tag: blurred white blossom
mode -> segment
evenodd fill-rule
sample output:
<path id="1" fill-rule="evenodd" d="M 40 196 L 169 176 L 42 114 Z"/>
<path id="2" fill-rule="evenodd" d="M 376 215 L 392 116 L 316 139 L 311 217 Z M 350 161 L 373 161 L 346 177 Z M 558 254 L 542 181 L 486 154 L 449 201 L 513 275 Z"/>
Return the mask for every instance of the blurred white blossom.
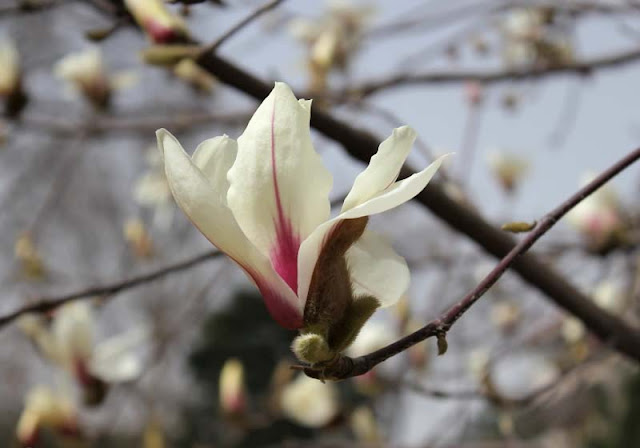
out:
<path id="1" fill-rule="evenodd" d="M 357 6 L 341 0 L 328 1 L 328 8 L 325 16 L 319 19 L 296 18 L 289 23 L 289 29 L 292 35 L 308 46 L 308 66 L 311 78 L 311 90 L 317 92 L 326 90 L 328 74 L 334 69 L 345 70 L 351 59 L 360 47 L 363 36 L 364 30 L 374 10 L 368 6 Z"/>
<path id="2" fill-rule="evenodd" d="M 68 54 L 57 62 L 54 67 L 54 74 L 59 78 L 67 82 L 72 89 L 85 97 L 95 106 L 99 108 L 104 108 L 109 106 L 114 90 L 130 86 L 136 81 L 133 74 L 124 72 L 113 75 L 108 75 L 100 49 L 96 47 L 90 47 L 84 50 Z"/>
<path id="3" fill-rule="evenodd" d="M 280 404 L 283 414 L 293 421 L 303 426 L 314 428 L 320 428 L 330 423 L 340 413 L 340 406 L 338 392 L 334 383 L 330 382 L 326 383 L 310 378 L 303 374 L 299 374 L 292 382 L 285 386 L 280 397 Z"/>
<path id="4" fill-rule="evenodd" d="M 66 370 L 84 390 L 87 401 L 91 403 L 98 403 L 103 396 L 109 383 L 127 382 L 139 376 L 143 368 L 142 360 L 138 353 L 140 347 L 149 336 L 147 329 L 141 326 L 96 343 L 96 326 L 91 303 L 84 301 L 76 301 L 61 306 L 52 313 L 50 317 L 37 314 L 27 314 L 19 319 L 19 325 L 23 331 L 36 345 L 45 358 Z"/>
<path id="5" fill-rule="evenodd" d="M 79 435 L 78 418 L 78 411 L 72 398 L 66 393 L 51 390 L 48 386 L 39 385 L 31 389 L 26 396 L 24 408 L 17 424 L 16 435 L 18 442 L 25 447 L 33 447 L 38 441 L 41 431 L 48 430 L 59 435 L 70 437 L 75 437 Z"/>
<path id="6" fill-rule="evenodd" d="M 513 192 L 519 185 L 524 177 L 530 169 L 530 164 L 528 160 L 517 155 L 503 151 L 493 151 L 488 156 L 488 163 L 494 177 L 505 191 L 509 193 Z"/>

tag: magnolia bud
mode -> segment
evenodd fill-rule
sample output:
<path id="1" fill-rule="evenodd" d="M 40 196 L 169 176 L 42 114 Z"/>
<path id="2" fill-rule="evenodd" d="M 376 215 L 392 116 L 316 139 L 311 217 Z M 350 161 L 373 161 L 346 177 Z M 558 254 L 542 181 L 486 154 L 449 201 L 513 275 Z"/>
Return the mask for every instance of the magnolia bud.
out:
<path id="1" fill-rule="evenodd" d="M 193 88 L 208 93 L 212 91 L 216 83 L 215 77 L 198 65 L 193 59 L 185 58 L 180 61 L 174 68 L 173 71 L 176 76 L 190 84 Z"/>
<path id="2" fill-rule="evenodd" d="M 151 41 L 158 43 L 184 42 L 189 40 L 188 31 L 186 25 L 181 18 L 171 12 L 164 1 L 160 0 L 124 0 L 125 6 L 138 24 L 145 32 Z"/>
<path id="3" fill-rule="evenodd" d="M 202 51 L 201 47 L 194 45 L 153 45 L 144 49 L 140 54 L 143 61 L 149 64 L 165 66 L 173 66 L 185 58 L 194 58 Z"/>
<path id="4" fill-rule="evenodd" d="M 41 280 L 45 275 L 45 269 L 44 264 L 32 238 L 30 233 L 24 232 L 16 239 L 14 247 L 14 254 L 16 259 L 20 261 L 22 269 L 22 274 L 27 278 L 33 280 Z"/>
<path id="5" fill-rule="evenodd" d="M 352 413 L 350 419 L 350 425 L 351 429 L 355 435 L 357 440 L 366 444 L 373 444 L 381 442 L 382 440 L 374 414 L 369 407 L 363 405 L 356 408 Z"/>
<path id="6" fill-rule="evenodd" d="M 111 82 L 106 74 L 101 54 L 99 48 L 91 48 L 80 52 L 70 54 L 66 56 L 57 63 L 54 68 L 54 72 L 56 76 L 68 82 L 97 108 L 104 108 L 108 106 L 111 98 L 112 88 Z"/>
<path id="7" fill-rule="evenodd" d="M 244 369 L 242 364 L 237 358 L 233 358 L 226 361 L 221 371 L 219 382 L 220 406 L 223 413 L 229 416 L 238 416 L 244 414 L 247 409 L 247 396 L 244 378 Z"/>
<path id="8" fill-rule="evenodd" d="M 507 193 L 513 192 L 517 187 L 529 169 L 529 162 L 525 159 L 515 155 L 500 151 L 491 153 L 488 158 L 489 167 L 495 178 Z"/>
<path id="9" fill-rule="evenodd" d="M 0 97 L 5 97 L 5 112 L 8 117 L 17 117 L 27 103 L 27 97 L 24 91 L 22 83 L 22 74 L 20 66 L 19 54 L 13 42 L 9 40 L 0 41 Z"/>
<path id="10" fill-rule="evenodd" d="M 312 333 L 298 335 L 293 341 L 292 346 L 292 350 L 298 359 L 312 365 L 329 361 L 334 358 L 335 354 L 330 348 L 325 338 L 320 335 Z"/>
<path id="11" fill-rule="evenodd" d="M 136 257 L 141 258 L 149 258 L 153 253 L 153 244 L 150 236 L 145 227 L 143 222 L 139 219 L 128 219 L 123 226 L 123 233 L 132 250 Z"/>

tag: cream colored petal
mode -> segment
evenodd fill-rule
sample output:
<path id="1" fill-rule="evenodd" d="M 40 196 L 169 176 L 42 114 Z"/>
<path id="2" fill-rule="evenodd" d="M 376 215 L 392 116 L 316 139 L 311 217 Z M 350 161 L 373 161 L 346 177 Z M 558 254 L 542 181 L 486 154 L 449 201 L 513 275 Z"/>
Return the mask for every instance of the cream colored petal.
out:
<path id="1" fill-rule="evenodd" d="M 237 156 L 237 142 L 225 135 L 205 140 L 199 145 L 194 153 L 192 158 L 193 162 L 200 170 L 207 179 L 213 188 L 219 195 L 219 200 L 226 205 L 226 198 L 229 187 L 227 175 Z"/>
<path id="2" fill-rule="evenodd" d="M 405 259 L 396 253 L 387 239 L 371 231 L 367 231 L 346 253 L 346 257 L 355 295 L 370 295 L 376 297 L 383 307 L 394 305 L 408 289 L 410 278 L 410 272 Z"/>
<path id="3" fill-rule="evenodd" d="M 408 126 L 394 129 L 391 136 L 381 143 L 376 154 L 372 156 L 369 164 L 366 169 L 357 176 L 352 187 L 343 204 L 342 211 L 348 210 L 366 201 L 387 188 L 395 182 L 416 138 L 416 132 Z"/>
<path id="4" fill-rule="evenodd" d="M 322 224 L 301 244 L 298 259 L 299 284 L 298 289 L 298 295 L 302 301 L 306 300 L 313 271 L 326 237 L 336 224 L 345 219 L 352 219 L 383 212 L 398 206 L 414 197 L 424 189 L 436 172 L 447 155 L 443 155 L 423 170 L 407 178 L 395 183 L 367 201 L 342 213 L 336 217 Z"/>
<path id="5" fill-rule="evenodd" d="M 221 197 L 223 192 L 214 188 L 223 188 L 224 181 L 211 182 L 193 162 L 176 139 L 167 131 L 162 129 L 157 132 L 158 145 L 165 161 L 165 170 L 170 188 L 177 203 L 188 217 L 210 242 L 228 255 L 245 270 L 260 289 L 270 312 L 279 323 L 287 328 L 298 328 L 302 323 L 302 307 L 295 294 L 272 268 L 269 260 L 258 251 L 248 240 L 236 222 L 233 215 Z M 205 156 L 210 149 L 201 149 L 198 159 L 209 173 L 208 164 L 203 161 L 218 157 L 212 154 Z M 225 144 L 221 144 L 218 149 L 229 148 Z"/>
<path id="6" fill-rule="evenodd" d="M 227 197 L 228 204 L 244 233 L 263 255 L 269 258 L 275 269 L 293 290 L 297 290 L 297 254 L 300 243 L 321 223 L 328 219 L 330 212 L 329 193 L 333 179 L 312 146 L 309 123 L 310 117 L 310 103 L 306 101 L 299 102 L 286 84 L 277 82 L 274 89 L 258 108 L 238 142 L 238 156 L 228 174 L 230 185 Z"/>

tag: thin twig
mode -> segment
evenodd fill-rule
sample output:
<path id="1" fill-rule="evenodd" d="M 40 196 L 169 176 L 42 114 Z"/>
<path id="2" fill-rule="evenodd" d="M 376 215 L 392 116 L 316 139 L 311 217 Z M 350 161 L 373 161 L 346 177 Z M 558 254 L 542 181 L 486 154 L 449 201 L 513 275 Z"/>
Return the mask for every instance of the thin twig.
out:
<path id="1" fill-rule="evenodd" d="M 254 11 L 231 28 L 215 41 L 202 50 L 202 54 L 215 53 L 220 47 L 223 44 L 230 38 L 249 24 L 267 12 L 279 5 L 284 0 L 272 0 Z"/>
<path id="2" fill-rule="evenodd" d="M 83 290 L 55 297 L 41 298 L 30 305 L 19 309 L 0 317 L 0 329 L 7 325 L 19 317 L 27 313 L 46 313 L 66 303 L 77 300 L 84 299 L 89 299 L 96 296 L 115 294 L 128 289 L 148 283 L 161 278 L 171 273 L 186 270 L 194 266 L 221 256 L 222 253 L 218 251 L 210 251 L 178 263 L 173 264 L 146 274 L 115 283 L 101 286 L 93 286 Z"/>
<path id="3" fill-rule="evenodd" d="M 213 123 L 229 125 L 234 125 L 247 122 L 252 113 L 239 111 L 238 112 L 218 113 L 201 112 L 176 114 L 166 117 L 131 117 L 123 116 L 111 118 L 107 117 L 98 118 L 89 125 L 85 126 L 88 133 L 93 134 L 108 131 L 135 132 L 145 132 L 154 131 L 161 127 L 171 127 L 174 131 L 190 129 L 197 126 Z M 76 135 L 83 125 L 69 120 L 68 118 L 62 119 L 52 116 L 33 115 L 22 117 L 18 125 L 31 128 L 35 131 L 43 131 L 64 135 Z"/>
<path id="4" fill-rule="evenodd" d="M 439 317 L 413 333 L 383 348 L 364 356 L 353 358 L 342 356 L 335 363 L 321 371 L 310 368 L 305 369 L 305 373 L 313 377 L 321 377 L 333 379 L 343 379 L 364 374 L 380 363 L 391 357 L 428 338 L 445 334 L 460 317 L 497 282 L 504 272 L 513 264 L 517 257 L 524 253 L 562 217 L 580 202 L 616 175 L 640 159 L 640 147 L 608 169 L 540 220 L 537 226 L 507 254 L 485 278 L 463 298 Z M 640 332 L 636 331 L 632 334 L 633 340 L 628 341 L 626 353 L 640 361 Z"/>
<path id="5" fill-rule="evenodd" d="M 389 88 L 406 87 L 421 84 L 436 84 L 459 83 L 471 81 L 487 84 L 509 81 L 519 81 L 533 79 L 541 79 L 564 74 L 569 74 L 585 76 L 591 74 L 593 71 L 616 67 L 640 61 L 640 47 L 635 49 L 597 57 L 569 64 L 537 69 L 485 71 L 451 71 L 405 74 L 396 74 L 384 79 L 363 82 L 357 86 L 350 87 L 342 91 L 328 94 L 329 97 L 338 101 L 347 98 L 367 96 Z"/>

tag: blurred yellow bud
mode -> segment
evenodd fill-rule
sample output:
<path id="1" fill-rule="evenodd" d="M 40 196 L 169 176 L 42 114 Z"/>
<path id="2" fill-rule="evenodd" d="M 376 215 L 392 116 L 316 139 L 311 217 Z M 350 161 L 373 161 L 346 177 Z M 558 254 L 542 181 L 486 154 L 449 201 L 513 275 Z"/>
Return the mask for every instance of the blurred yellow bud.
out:
<path id="1" fill-rule="evenodd" d="M 5 39 L 5 40 L 0 41 L 0 97 L 8 97 L 21 87 L 21 74 L 19 54 L 12 40 Z"/>
<path id="2" fill-rule="evenodd" d="M 350 426 L 357 440 L 366 444 L 373 444 L 381 442 L 382 440 L 374 414 L 369 407 L 363 405 L 356 408 L 352 413 L 350 417 Z"/>
<path id="3" fill-rule="evenodd" d="M 493 324 L 499 329 L 504 332 L 511 332 L 521 319 L 521 311 L 519 305 L 510 301 L 502 301 L 492 305 L 490 316 Z"/>
<path id="4" fill-rule="evenodd" d="M 530 166 L 529 162 L 520 156 L 502 151 L 496 151 L 489 154 L 488 159 L 489 167 L 494 177 L 503 189 L 508 193 L 513 192 L 517 187 L 529 170 Z"/>
<path id="5" fill-rule="evenodd" d="M 165 438 L 163 432 L 162 427 L 159 422 L 155 419 L 151 419 L 144 429 L 143 440 L 143 448 L 166 448 Z"/>
<path id="6" fill-rule="evenodd" d="M 153 242 L 142 220 L 136 218 L 134 219 L 130 219 L 126 221 L 123 227 L 123 233 L 126 240 L 129 244 L 136 257 L 141 258 L 147 258 L 153 255 Z"/>
<path id="7" fill-rule="evenodd" d="M 185 58 L 176 64 L 173 70 L 174 74 L 179 78 L 185 81 L 195 89 L 208 93 L 212 91 L 216 84 L 216 78 L 197 64 L 193 59 Z"/>
<path id="8" fill-rule="evenodd" d="M 153 45 L 142 50 L 141 55 L 142 60 L 147 63 L 152 65 L 169 66 L 173 66 L 186 58 L 195 58 L 202 50 L 200 46 L 194 45 L 174 45 Z"/>
<path id="9" fill-rule="evenodd" d="M 17 238 L 14 245 L 14 255 L 21 265 L 21 272 L 24 277 L 31 280 L 39 280 L 44 278 L 46 271 L 41 257 L 29 232 L 23 232 Z"/>
<path id="10" fill-rule="evenodd" d="M 220 406 L 223 413 L 230 416 L 238 416 L 244 414 L 247 409 L 247 394 L 244 377 L 244 368 L 241 362 L 237 358 L 233 358 L 226 361 L 220 373 L 219 386 Z"/>

